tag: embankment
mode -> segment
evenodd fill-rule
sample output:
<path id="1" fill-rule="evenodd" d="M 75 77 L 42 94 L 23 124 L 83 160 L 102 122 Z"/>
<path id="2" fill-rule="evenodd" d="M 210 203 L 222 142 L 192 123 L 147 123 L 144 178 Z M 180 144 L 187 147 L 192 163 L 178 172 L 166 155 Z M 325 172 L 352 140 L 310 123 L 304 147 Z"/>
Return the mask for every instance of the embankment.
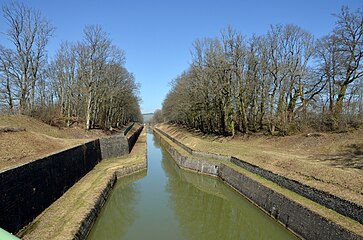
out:
<path id="1" fill-rule="evenodd" d="M 107 159 L 101 162 L 91 171 L 73 186 L 60 198 L 44 211 L 30 224 L 23 231 L 18 234 L 22 239 L 37 239 L 41 240 L 52 239 L 85 239 L 113 188 L 118 178 L 134 173 L 141 172 L 138 176 L 143 177 L 146 173 L 147 162 L 146 155 L 146 132 L 144 128 L 130 154 L 118 157 Z"/>
<path id="2" fill-rule="evenodd" d="M 349 219 L 322 206 L 290 190 L 282 187 L 279 182 L 274 182 L 270 179 L 258 175 L 247 167 L 245 169 L 243 164 L 236 164 L 236 160 L 228 156 L 208 153 L 198 152 L 186 146 L 166 133 L 155 128 L 157 134 L 162 140 L 163 144 L 180 167 L 219 177 L 219 178 L 242 194 L 270 215 L 299 236 L 306 239 L 362 239 L 363 234 L 361 224 L 353 220 Z M 323 212 L 329 212 L 328 215 L 320 214 Z M 338 208 L 343 207 L 337 202 Z M 334 219 L 327 217 L 334 215 Z M 334 202 L 334 198 L 328 200 Z M 307 189 L 306 193 L 309 194 Z"/>
<path id="3" fill-rule="evenodd" d="M 86 143 L 48 156 L 41 159 L 35 160 L 26 164 L 19 166 L 0 172 L 0 227 L 14 234 L 30 222 L 45 209 L 61 196 L 80 179 L 84 176 L 91 170 L 103 159 L 128 153 L 136 141 L 143 127 L 139 127 L 138 131 L 133 131 L 132 135 L 126 136 L 120 135 L 107 138 L 94 140 Z"/>

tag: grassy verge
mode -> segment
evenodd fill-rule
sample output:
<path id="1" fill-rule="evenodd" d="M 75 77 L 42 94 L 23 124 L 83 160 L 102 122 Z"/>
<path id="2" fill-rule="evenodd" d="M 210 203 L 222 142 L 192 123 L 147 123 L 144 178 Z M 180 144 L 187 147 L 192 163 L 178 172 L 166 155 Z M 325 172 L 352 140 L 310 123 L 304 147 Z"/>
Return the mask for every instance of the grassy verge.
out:
<path id="1" fill-rule="evenodd" d="M 65 193 L 64 195 L 55 202 L 41 214 L 30 224 L 25 229 L 17 234 L 24 239 L 73 239 L 83 221 L 91 210 L 92 211 L 97 200 L 117 172 L 125 168 L 141 164 L 146 164 L 146 129 L 144 129 L 130 154 L 122 157 L 104 160 L 100 163 L 90 172 Z"/>

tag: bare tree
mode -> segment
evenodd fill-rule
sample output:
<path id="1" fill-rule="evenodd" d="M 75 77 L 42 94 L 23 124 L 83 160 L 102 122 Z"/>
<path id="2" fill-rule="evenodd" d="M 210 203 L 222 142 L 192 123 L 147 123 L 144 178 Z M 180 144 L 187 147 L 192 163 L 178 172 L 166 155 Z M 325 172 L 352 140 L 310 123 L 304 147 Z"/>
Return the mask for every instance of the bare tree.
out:
<path id="1" fill-rule="evenodd" d="M 77 117 L 77 113 L 80 113 L 79 106 L 75 106 L 78 102 L 76 96 L 78 96 L 80 87 L 76 84 L 76 72 L 77 68 L 76 63 L 76 55 L 75 48 L 74 44 L 67 42 L 62 42 L 57 52 L 54 60 L 51 64 L 48 72 L 49 76 L 52 81 L 58 101 L 60 109 L 61 114 L 66 116 L 66 124 L 69 128 L 73 121 L 72 118 L 73 115 Z"/>
<path id="2" fill-rule="evenodd" d="M 7 109 L 9 113 L 13 113 L 15 102 L 15 95 L 14 97 L 15 85 L 14 78 L 18 77 L 17 76 L 16 71 L 16 67 L 13 65 L 15 64 L 14 53 L 11 49 L 7 49 L 0 45 L 0 95 L 0 99 Z"/>
<path id="3" fill-rule="evenodd" d="M 90 129 L 94 123 L 92 117 L 95 112 L 96 96 L 96 92 L 97 86 L 101 79 L 100 78 L 104 69 L 107 58 L 108 58 L 109 50 L 111 46 L 111 42 L 107 35 L 100 26 L 96 25 L 90 25 L 85 27 L 84 32 L 84 38 L 83 42 L 78 44 L 78 56 L 79 64 L 80 78 L 84 85 L 86 89 L 87 98 L 86 105 L 86 130 Z"/>
<path id="4" fill-rule="evenodd" d="M 83 41 L 76 44 L 66 42 L 62 43 L 55 57 L 50 66 L 49 72 L 54 88 L 56 99 L 56 103 L 60 109 L 61 115 L 65 117 L 68 128 L 75 121 L 85 119 L 85 127 L 87 130 L 97 127 L 108 128 L 115 127 L 119 127 L 131 121 L 141 121 L 141 114 L 139 104 L 138 91 L 139 87 L 132 73 L 128 72 L 124 66 L 125 60 L 125 56 L 123 51 L 114 45 L 100 26 L 95 25 L 85 26 Z"/>
<path id="5" fill-rule="evenodd" d="M 34 107 L 36 81 L 38 80 L 38 75 L 41 66 L 43 66 L 42 62 L 45 58 L 46 53 L 45 48 L 48 42 L 49 37 L 53 34 L 54 29 L 48 21 L 44 18 L 42 16 L 40 12 L 24 5 L 23 3 L 12 2 L 2 7 L 4 17 L 9 27 L 6 33 L 9 39 L 15 47 L 15 58 L 19 63 L 18 77 L 17 77 L 19 89 L 20 112 L 25 112 L 29 106 Z"/>
<path id="6" fill-rule="evenodd" d="M 363 55 L 363 13 L 361 9 L 356 10 L 355 12 L 351 12 L 347 7 L 342 7 L 340 14 L 336 15 L 338 19 L 333 32 L 335 38 L 338 45 L 339 56 L 338 61 L 342 68 L 342 74 L 337 85 L 339 85 L 338 94 L 335 105 L 335 114 L 338 115 L 342 113 L 343 101 L 346 95 L 346 92 L 350 84 L 351 84 L 358 79 L 363 76 L 363 67 L 362 63 Z"/>
<path id="7" fill-rule="evenodd" d="M 324 117 L 325 106 L 329 105 L 329 112 L 334 114 L 335 118 L 342 114 L 342 104 L 345 103 L 345 112 L 352 116 L 360 116 L 363 106 L 361 81 L 363 76 L 363 68 L 361 63 L 363 43 L 362 14 L 361 10 L 351 13 L 345 6 L 339 16 L 335 28 L 330 35 L 315 42 L 314 37 L 309 33 L 296 25 L 276 25 L 271 27 L 267 34 L 260 36 L 254 36 L 246 42 L 242 35 L 230 27 L 223 31 L 220 38 L 208 38 L 197 40 L 193 43 L 192 56 L 192 62 L 187 70 L 173 81 L 172 88 L 164 100 L 162 112 L 165 120 L 187 125 L 198 129 L 204 132 L 215 132 L 234 135 L 235 131 L 240 131 L 244 133 L 267 129 L 272 135 L 275 131 L 284 135 L 295 129 L 301 129 L 310 124 L 315 125 L 316 116 Z"/>

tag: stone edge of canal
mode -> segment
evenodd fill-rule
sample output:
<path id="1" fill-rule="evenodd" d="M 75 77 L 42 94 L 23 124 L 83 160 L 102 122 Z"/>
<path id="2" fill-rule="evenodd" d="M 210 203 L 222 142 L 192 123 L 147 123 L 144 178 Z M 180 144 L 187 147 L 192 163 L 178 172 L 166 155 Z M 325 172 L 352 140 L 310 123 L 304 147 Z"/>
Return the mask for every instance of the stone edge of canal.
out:
<path id="1" fill-rule="evenodd" d="M 297 236 L 306 239 L 363 239 L 360 235 L 354 233 L 330 220 L 325 218 L 318 213 L 293 200 L 283 193 L 290 190 L 277 191 L 272 187 L 268 180 L 262 178 L 241 168 L 236 167 L 222 160 L 212 159 L 205 159 L 191 155 L 185 150 L 186 146 L 179 146 L 181 143 L 169 135 L 163 136 L 156 127 L 153 132 L 162 140 L 162 144 L 176 162 L 178 166 L 184 169 L 198 172 L 220 178 L 222 181 L 242 195 Z M 179 142 L 178 146 L 175 142 Z M 296 196 L 296 193 L 291 194 Z"/>
<path id="2" fill-rule="evenodd" d="M 100 194 L 97 198 L 96 203 L 95 201 L 94 206 L 88 214 L 83 219 L 78 229 L 73 238 L 74 239 L 86 239 L 90 232 L 98 216 L 114 187 L 118 179 L 124 177 L 141 172 L 147 170 L 147 154 L 146 135 L 147 130 L 145 126 L 141 133 L 136 142 L 136 144 L 141 145 L 140 147 L 144 149 L 141 154 L 142 154 L 142 162 L 131 166 L 125 167 L 118 169 L 116 169 L 113 175 L 112 179 L 110 179 L 107 185 Z"/>

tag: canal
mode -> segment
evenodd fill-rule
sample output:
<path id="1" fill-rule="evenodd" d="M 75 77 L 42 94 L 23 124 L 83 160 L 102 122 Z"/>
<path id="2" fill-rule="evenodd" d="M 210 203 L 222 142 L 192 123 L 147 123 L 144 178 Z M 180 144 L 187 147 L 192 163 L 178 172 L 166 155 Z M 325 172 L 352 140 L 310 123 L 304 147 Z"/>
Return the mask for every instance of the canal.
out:
<path id="1" fill-rule="evenodd" d="M 89 239 L 207 239 L 295 239 L 297 238 L 282 226 L 225 184 L 219 179 L 179 169 L 169 154 L 161 147 L 157 138 L 148 130 L 147 141 L 148 170 L 131 176 L 119 179 L 114 189 L 102 210 L 88 238 Z"/>

